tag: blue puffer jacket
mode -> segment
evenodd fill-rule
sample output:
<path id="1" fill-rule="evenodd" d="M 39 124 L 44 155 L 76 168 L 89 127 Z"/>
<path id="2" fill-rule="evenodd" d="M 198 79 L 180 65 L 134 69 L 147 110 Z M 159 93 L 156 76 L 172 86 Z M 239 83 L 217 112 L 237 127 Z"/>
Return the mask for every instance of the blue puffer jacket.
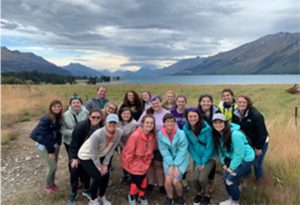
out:
<path id="1" fill-rule="evenodd" d="M 228 151 L 226 147 L 224 145 L 223 136 L 221 136 L 220 141 L 220 145 L 218 149 L 219 157 L 220 155 L 221 164 L 224 165 L 225 163 L 225 158 L 227 157 L 231 160 L 230 163 L 229 168 L 234 171 L 234 170 L 238 168 L 241 163 L 253 161 L 255 157 L 254 149 L 250 146 L 246 137 L 240 130 L 240 126 L 236 124 L 232 123 L 231 122 L 232 141 L 231 146 L 231 150 Z"/>
<path id="2" fill-rule="evenodd" d="M 203 121 L 204 125 L 204 126 L 198 136 L 195 135 L 192 130 L 191 131 L 188 124 L 185 124 L 184 128 L 183 129 L 187 137 L 189 144 L 188 149 L 194 161 L 196 166 L 200 166 L 206 165 L 209 160 L 213 157 L 214 151 L 213 139 L 212 134 L 212 130 L 210 126 L 209 126 L 207 122 Z"/>
<path id="3" fill-rule="evenodd" d="M 38 124 L 33 130 L 30 136 L 33 140 L 40 144 L 44 145 L 49 153 L 54 153 L 56 144 L 60 145 L 62 141 L 62 136 L 60 131 L 61 127 L 61 124 L 57 122 L 53 123 L 51 119 L 46 115 L 43 115 Z"/>

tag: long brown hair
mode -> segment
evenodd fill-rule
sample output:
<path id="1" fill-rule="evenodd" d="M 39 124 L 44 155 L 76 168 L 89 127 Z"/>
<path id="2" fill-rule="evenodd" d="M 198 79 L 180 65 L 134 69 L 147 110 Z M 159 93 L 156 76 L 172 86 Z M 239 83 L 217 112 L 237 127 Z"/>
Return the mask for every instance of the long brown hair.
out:
<path id="1" fill-rule="evenodd" d="M 62 116 L 63 111 L 63 107 L 61 101 L 57 100 L 53 100 L 49 105 L 47 113 L 47 115 L 52 121 L 54 123 L 59 122 L 57 123 L 62 123 L 63 115 Z M 56 105 L 59 104 L 62 108 L 62 110 L 57 114 L 56 114 L 52 111 L 52 107 L 55 105 Z"/>
<path id="2" fill-rule="evenodd" d="M 224 121 L 225 125 L 223 132 L 224 145 L 227 150 L 227 151 L 231 151 L 232 135 L 230 124 L 228 121 Z M 220 146 L 220 139 L 221 135 L 212 125 L 213 129 L 213 137 L 215 150 L 217 150 Z"/>
<path id="3" fill-rule="evenodd" d="M 201 131 L 204 126 L 204 122 L 201 115 L 199 111 L 195 110 L 188 110 L 186 114 L 186 118 L 188 123 L 188 129 L 192 131 L 196 136 L 199 135 Z M 194 129 L 192 127 L 188 119 L 188 114 L 190 113 L 193 112 L 197 114 L 199 119 L 199 121 L 195 124 Z"/>
<path id="4" fill-rule="evenodd" d="M 123 104 L 128 107 L 131 107 L 133 105 L 137 107 L 138 108 L 142 107 L 141 106 L 141 101 L 138 94 L 135 91 L 131 90 L 127 92 L 127 94 L 126 92 L 123 100 Z M 134 97 L 133 104 L 131 104 L 131 103 L 128 99 L 128 94 L 131 93 L 132 93 Z"/>

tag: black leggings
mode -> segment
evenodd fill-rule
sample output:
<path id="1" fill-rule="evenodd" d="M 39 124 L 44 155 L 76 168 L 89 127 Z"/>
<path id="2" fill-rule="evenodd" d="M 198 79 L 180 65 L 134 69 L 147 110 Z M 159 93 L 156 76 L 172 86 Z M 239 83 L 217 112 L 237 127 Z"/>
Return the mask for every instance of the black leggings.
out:
<path id="1" fill-rule="evenodd" d="M 108 173 L 102 176 L 100 172 L 93 162 L 92 160 L 82 160 L 80 161 L 84 169 L 89 175 L 93 180 L 90 190 L 92 200 L 96 199 L 98 195 L 98 189 L 99 191 L 99 195 L 100 197 L 104 196 L 108 185 L 109 179 L 109 165 L 108 168 Z M 100 158 L 101 163 L 104 159 L 104 157 Z"/>
<path id="2" fill-rule="evenodd" d="M 131 183 L 136 184 L 138 188 L 139 189 L 143 191 L 145 191 L 145 188 L 141 187 L 141 185 L 146 176 L 146 174 L 142 175 L 138 175 L 130 174 L 129 172 Z"/>
<path id="3" fill-rule="evenodd" d="M 81 163 L 79 163 L 77 168 L 70 168 L 70 184 L 71 182 L 72 193 L 77 193 L 78 187 L 78 181 L 79 177 L 82 183 L 83 183 L 85 191 L 86 190 L 88 190 L 90 185 L 90 178 L 89 174 L 85 171 Z"/>

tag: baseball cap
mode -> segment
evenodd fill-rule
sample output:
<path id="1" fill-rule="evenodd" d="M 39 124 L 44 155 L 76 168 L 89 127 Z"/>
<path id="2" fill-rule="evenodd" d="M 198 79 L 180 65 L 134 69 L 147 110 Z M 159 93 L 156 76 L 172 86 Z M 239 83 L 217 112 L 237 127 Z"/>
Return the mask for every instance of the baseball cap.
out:
<path id="1" fill-rule="evenodd" d="M 117 114 L 109 114 L 106 119 L 106 122 L 109 122 L 107 123 L 112 122 L 119 123 L 119 118 Z"/>
<path id="2" fill-rule="evenodd" d="M 219 120 L 226 121 L 226 117 L 222 114 L 221 113 L 217 113 L 213 115 L 212 120 L 214 121 L 215 120 Z"/>

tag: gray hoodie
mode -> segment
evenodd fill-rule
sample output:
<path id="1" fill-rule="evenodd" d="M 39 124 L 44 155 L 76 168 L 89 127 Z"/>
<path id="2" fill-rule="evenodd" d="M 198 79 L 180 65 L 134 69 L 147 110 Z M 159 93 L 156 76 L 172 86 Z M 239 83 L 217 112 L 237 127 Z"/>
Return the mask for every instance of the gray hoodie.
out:
<path id="1" fill-rule="evenodd" d="M 103 163 L 104 165 L 108 165 L 110 161 L 110 160 L 114 153 L 116 148 L 120 141 L 122 135 L 122 131 L 120 128 L 116 128 L 115 132 L 110 142 L 107 141 L 109 134 L 106 129 L 107 128 L 103 127 L 95 131 L 84 143 L 79 150 L 78 155 L 79 159 L 84 160 L 92 160 L 96 167 L 99 167 L 100 163 L 100 158 L 105 156 Z"/>

